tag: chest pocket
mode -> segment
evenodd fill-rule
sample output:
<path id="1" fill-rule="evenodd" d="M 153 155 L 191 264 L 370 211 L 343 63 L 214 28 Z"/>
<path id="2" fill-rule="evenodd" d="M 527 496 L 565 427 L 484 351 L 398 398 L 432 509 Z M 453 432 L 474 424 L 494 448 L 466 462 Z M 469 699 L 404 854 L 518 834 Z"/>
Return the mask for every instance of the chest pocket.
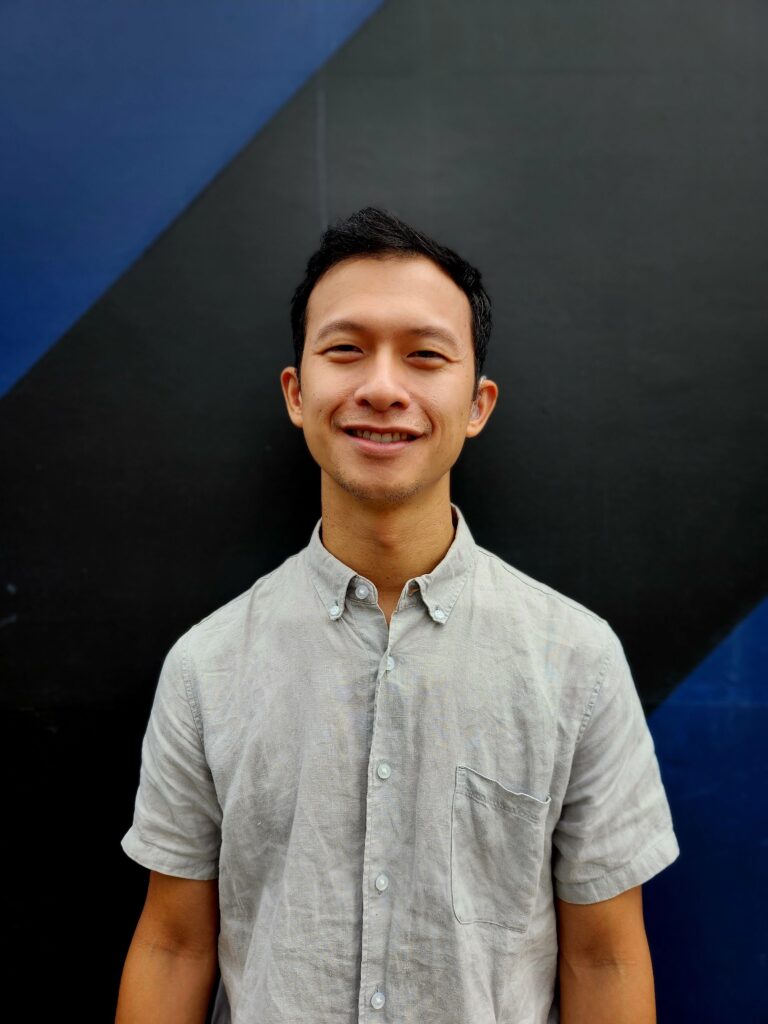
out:
<path id="1" fill-rule="evenodd" d="M 464 765 L 457 765 L 451 827 L 451 890 L 454 914 L 461 924 L 485 922 L 520 932 L 526 931 L 529 925 L 537 892 L 544 851 L 545 823 L 551 797 L 541 800 L 525 793 L 510 791 L 497 782 Z"/>

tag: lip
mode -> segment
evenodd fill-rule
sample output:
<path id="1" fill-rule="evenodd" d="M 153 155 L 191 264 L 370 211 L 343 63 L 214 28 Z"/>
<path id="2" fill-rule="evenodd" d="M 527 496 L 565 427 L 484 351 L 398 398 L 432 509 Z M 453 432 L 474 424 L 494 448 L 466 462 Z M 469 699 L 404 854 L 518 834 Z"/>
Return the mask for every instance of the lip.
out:
<path id="1" fill-rule="evenodd" d="M 345 424 L 342 428 L 345 432 L 353 430 L 367 431 L 381 433 L 405 433 L 416 439 L 421 436 L 411 428 L 407 428 L 395 426 L 374 426 L 363 424 Z"/>
<path id="2" fill-rule="evenodd" d="M 390 457 L 398 453 L 411 446 L 420 439 L 417 437 L 410 441 L 403 441 L 381 442 L 363 438 L 342 431 L 347 438 L 359 447 L 360 451 L 381 457 Z"/>

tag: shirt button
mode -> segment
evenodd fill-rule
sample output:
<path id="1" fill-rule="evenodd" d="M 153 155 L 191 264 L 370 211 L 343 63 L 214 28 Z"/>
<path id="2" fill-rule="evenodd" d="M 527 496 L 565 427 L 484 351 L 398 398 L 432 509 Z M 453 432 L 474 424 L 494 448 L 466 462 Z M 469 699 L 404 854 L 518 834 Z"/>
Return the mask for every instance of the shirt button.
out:
<path id="1" fill-rule="evenodd" d="M 389 881 L 388 876 L 383 873 L 379 874 L 375 880 L 375 884 L 376 888 L 379 892 L 383 892 L 388 887 Z"/>
<path id="2" fill-rule="evenodd" d="M 446 617 L 445 611 L 441 608 L 437 607 L 434 612 L 435 618 L 439 621 L 444 621 Z"/>
<path id="3" fill-rule="evenodd" d="M 384 993 L 380 991 L 376 991 L 371 998 L 371 1004 L 374 1009 L 382 1009 L 385 1003 L 385 998 Z"/>
<path id="4" fill-rule="evenodd" d="M 377 770 L 377 775 L 382 779 L 388 779 L 391 774 L 391 766 L 385 760 L 379 763 Z"/>
<path id="5" fill-rule="evenodd" d="M 340 608 L 338 604 L 334 603 L 329 609 L 330 615 L 336 617 L 340 612 Z"/>
<path id="6" fill-rule="evenodd" d="M 386 665 L 387 671 L 391 671 L 394 667 L 395 662 L 393 657 L 389 656 L 388 655 Z"/>
<path id="7" fill-rule="evenodd" d="M 355 593 L 358 598 L 362 600 L 368 597 L 370 592 L 368 587 L 363 584 L 359 584 L 355 589 Z"/>

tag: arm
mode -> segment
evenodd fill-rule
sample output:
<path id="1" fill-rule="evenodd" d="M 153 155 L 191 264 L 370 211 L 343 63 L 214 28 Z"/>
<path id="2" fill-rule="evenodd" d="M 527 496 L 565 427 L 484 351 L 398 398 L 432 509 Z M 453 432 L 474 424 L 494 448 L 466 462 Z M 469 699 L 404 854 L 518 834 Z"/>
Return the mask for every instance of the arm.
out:
<path id="1" fill-rule="evenodd" d="M 655 1024 L 656 1020 L 652 966 L 642 913 L 642 885 L 637 885 L 610 899 L 588 904 L 572 904 L 556 898 L 556 909 L 558 922 L 560 1003 L 561 1024 Z"/>
<path id="2" fill-rule="evenodd" d="M 200 1024 L 205 1022 L 217 969 L 217 944 L 219 917 L 217 880 L 191 880 L 151 871 L 146 901 L 128 952 L 121 979 L 115 1024 Z"/>

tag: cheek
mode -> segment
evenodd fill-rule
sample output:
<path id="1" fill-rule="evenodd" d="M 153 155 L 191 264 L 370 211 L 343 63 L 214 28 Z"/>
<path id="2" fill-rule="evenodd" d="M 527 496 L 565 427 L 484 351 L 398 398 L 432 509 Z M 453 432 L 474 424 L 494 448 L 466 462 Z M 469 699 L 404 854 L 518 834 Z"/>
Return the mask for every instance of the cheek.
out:
<path id="1" fill-rule="evenodd" d="M 323 380 L 316 380 L 309 389 L 305 399 L 311 412 L 311 416 L 316 422 L 328 421 L 336 415 L 338 410 L 347 400 L 347 390 L 339 381 Z"/>
<path id="2" fill-rule="evenodd" d="M 339 413 L 343 404 L 337 391 L 332 392 L 327 389 L 322 389 L 316 385 L 304 392 L 303 401 L 303 421 L 305 438 L 311 450 L 316 450 L 327 446 L 330 442 L 337 429 L 334 423 L 343 421 L 343 416 Z"/>
<path id="3" fill-rule="evenodd" d="M 439 420 L 444 435 L 452 440 L 464 437 L 468 420 L 468 410 L 465 406 L 454 399 L 452 402 L 447 402 L 440 407 Z"/>

